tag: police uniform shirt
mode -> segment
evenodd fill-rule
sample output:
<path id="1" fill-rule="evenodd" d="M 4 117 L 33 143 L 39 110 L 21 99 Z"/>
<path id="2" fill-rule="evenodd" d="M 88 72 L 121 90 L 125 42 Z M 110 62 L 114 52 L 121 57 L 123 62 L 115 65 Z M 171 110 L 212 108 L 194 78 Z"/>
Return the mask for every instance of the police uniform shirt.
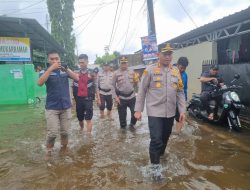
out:
<path id="1" fill-rule="evenodd" d="M 117 95 L 116 91 L 115 93 L 115 97 L 119 96 L 119 98 L 127 100 L 132 99 L 134 96 L 135 98 L 134 86 L 135 82 L 134 81 L 134 73 L 133 71 L 128 69 L 124 70 L 118 69 L 119 70 L 115 71 L 113 78 L 113 85 L 114 89 L 115 89 L 121 92 L 121 93 L 128 94 L 132 93 L 129 97 L 125 97 L 121 95 Z"/>
<path id="2" fill-rule="evenodd" d="M 145 100 L 146 99 L 147 116 L 158 117 L 165 117 L 167 118 L 174 117 L 176 113 L 176 102 L 180 113 L 185 113 L 185 98 L 183 90 L 183 85 L 181 77 L 178 68 L 172 66 L 166 67 L 162 67 L 158 64 L 154 64 L 147 67 L 144 71 L 139 88 L 139 92 L 138 93 L 135 107 L 135 111 L 143 112 Z"/>
<path id="3" fill-rule="evenodd" d="M 114 89 L 112 83 L 113 77 L 113 73 L 110 71 L 103 71 L 98 73 L 97 81 L 99 93 L 103 95 L 114 95 Z M 109 90 L 111 91 L 106 92 L 103 90 Z"/>

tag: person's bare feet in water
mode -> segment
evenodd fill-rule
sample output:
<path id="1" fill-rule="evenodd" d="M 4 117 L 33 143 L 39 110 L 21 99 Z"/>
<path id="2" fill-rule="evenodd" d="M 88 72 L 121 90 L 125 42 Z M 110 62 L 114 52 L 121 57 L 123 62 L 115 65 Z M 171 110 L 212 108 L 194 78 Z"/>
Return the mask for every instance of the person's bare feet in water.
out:
<path id="1" fill-rule="evenodd" d="M 69 150 L 67 146 L 62 146 L 59 153 L 61 156 L 64 156 L 68 154 Z"/>
<path id="2" fill-rule="evenodd" d="M 84 121 L 79 121 L 80 130 L 83 130 L 84 126 Z"/>
<path id="3" fill-rule="evenodd" d="M 45 156 L 45 161 L 50 161 L 52 158 L 52 151 L 50 150 L 48 151 L 47 152 Z"/>
<path id="4" fill-rule="evenodd" d="M 210 113 L 208 117 L 209 120 L 214 120 L 214 114 L 212 113 Z"/>

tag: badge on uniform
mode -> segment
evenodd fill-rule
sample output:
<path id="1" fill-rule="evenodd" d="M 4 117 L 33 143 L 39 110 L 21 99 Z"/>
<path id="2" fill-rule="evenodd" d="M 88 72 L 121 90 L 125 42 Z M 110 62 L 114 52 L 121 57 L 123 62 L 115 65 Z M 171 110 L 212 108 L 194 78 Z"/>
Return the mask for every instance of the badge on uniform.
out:
<path id="1" fill-rule="evenodd" d="M 170 81 L 171 79 L 171 85 L 173 88 L 177 88 L 178 81 L 178 77 L 172 75 Z"/>
<path id="2" fill-rule="evenodd" d="M 161 73 L 161 69 L 159 68 L 154 68 L 154 74 L 160 74 Z"/>
<path id="3" fill-rule="evenodd" d="M 156 82 L 156 88 L 161 88 L 161 83 L 160 82 Z"/>
<path id="4" fill-rule="evenodd" d="M 172 69 L 172 74 L 173 76 L 177 76 L 178 75 L 178 71 L 176 69 Z"/>
<path id="5" fill-rule="evenodd" d="M 139 74 L 138 73 L 134 73 L 134 77 L 133 78 L 134 82 L 138 82 L 139 80 Z"/>

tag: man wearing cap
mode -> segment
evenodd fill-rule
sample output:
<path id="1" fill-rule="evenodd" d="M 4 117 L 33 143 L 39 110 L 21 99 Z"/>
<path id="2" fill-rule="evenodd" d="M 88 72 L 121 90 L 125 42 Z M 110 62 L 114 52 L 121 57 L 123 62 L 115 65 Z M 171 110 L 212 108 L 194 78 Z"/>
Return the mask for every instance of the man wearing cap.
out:
<path id="1" fill-rule="evenodd" d="M 103 118 L 104 118 L 104 112 L 105 106 L 107 109 L 107 115 L 110 120 L 111 118 L 111 112 L 113 104 L 112 94 L 114 97 L 114 89 L 112 83 L 113 76 L 113 72 L 110 71 L 110 67 L 108 63 L 104 63 L 103 66 L 103 71 L 99 73 L 97 79 L 98 91 L 100 95 L 100 103 L 99 107 L 100 111 L 100 117 Z"/>
<path id="2" fill-rule="evenodd" d="M 215 115 L 217 114 L 218 105 L 219 99 L 217 98 L 212 98 L 211 93 L 214 89 L 215 88 L 211 85 L 209 85 L 209 82 L 216 85 L 223 86 L 223 80 L 221 76 L 220 76 L 218 72 L 219 70 L 218 65 L 214 64 L 216 65 L 211 65 L 210 70 L 208 71 L 206 71 L 201 74 L 200 81 L 202 84 L 202 89 L 201 96 L 200 98 L 203 104 L 207 111 L 209 120 L 213 120 Z M 209 105 L 209 101 L 214 99 L 216 102 L 216 106 L 214 110 L 211 109 Z"/>
<path id="3" fill-rule="evenodd" d="M 120 59 L 120 68 L 116 71 L 114 72 L 113 81 L 113 86 L 115 90 L 114 94 L 116 102 L 117 102 L 120 125 L 121 128 L 126 128 L 127 124 L 126 118 L 127 116 L 127 107 L 129 107 L 131 112 L 131 118 L 129 126 L 133 130 L 137 120 L 135 119 L 134 114 L 134 108 L 136 99 L 135 95 L 135 91 L 134 87 L 137 82 L 135 79 L 135 75 L 134 71 L 129 70 L 128 67 L 128 61 L 127 57 L 123 56 Z"/>
<path id="4" fill-rule="evenodd" d="M 136 119 L 141 120 L 142 114 L 144 108 L 145 98 L 148 118 L 148 122 L 151 140 L 149 149 L 150 159 L 152 165 L 153 173 L 153 178 L 157 179 L 161 178 L 160 167 L 160 156 L 164 155 L 168 140 L 171 133 L 174 120 L 176 112 L 176 104 L 180 113 L 179 121 L 182 123 L 185 119 L 185 98 L 183 90 L 183 85 L 179 69 L 171 65 L 173 49 L 167 43 L 166 47 L 159 46 L 160 51 L 158 54 L 159 62 L 156 64 L 148 66 L 144 71 L 139 88 L 135 108 L 135 115 Z"/>

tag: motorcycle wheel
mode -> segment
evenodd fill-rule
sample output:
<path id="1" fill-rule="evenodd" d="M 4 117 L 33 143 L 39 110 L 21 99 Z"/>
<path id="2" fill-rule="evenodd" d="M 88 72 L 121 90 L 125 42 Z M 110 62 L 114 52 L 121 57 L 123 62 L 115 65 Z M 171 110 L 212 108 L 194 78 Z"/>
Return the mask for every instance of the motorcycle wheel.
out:
<path id="1" fill-rule="evenodd" d="M 200 109 L 195 107 L 194 105 L 190 105 L 188 109 L 188 112 L 189 116 L 193 117 L 198 118 L 198 114 L 196 113 L 199 113 Z"/>

